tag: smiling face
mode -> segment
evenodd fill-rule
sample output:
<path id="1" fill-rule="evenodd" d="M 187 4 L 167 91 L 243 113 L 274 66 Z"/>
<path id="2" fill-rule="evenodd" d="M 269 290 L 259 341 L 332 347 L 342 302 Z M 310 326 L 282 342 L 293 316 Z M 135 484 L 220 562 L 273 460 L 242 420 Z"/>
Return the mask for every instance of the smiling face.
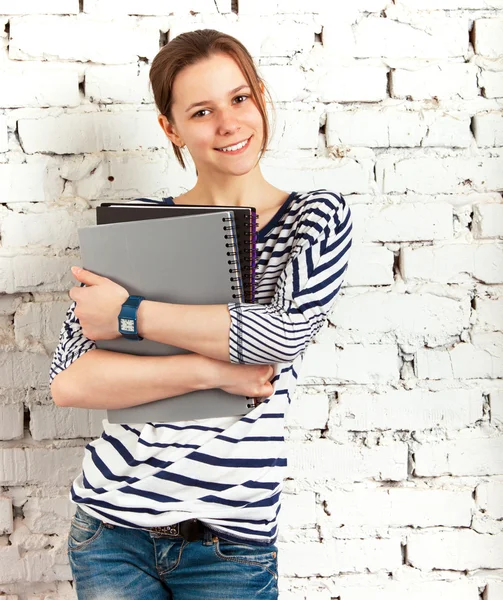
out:
<path id="1" fill-rule="evenodd" d="M 251 96 L 251 90 L 240 68 L 233 58 L 220 52 L 185 68 L 177 74 L 173 84 L 173 98 L 170 121 L 163 115 L 159 115 L 159 121 L 166 134 L 172 142 L 180 147 L 186 145 L 194 161 L 199 175 L 209 175 L 216 172 L 224 175 L 242 175 L 248 173 L 257 165 L 263 139 L 263 124 L 261 115 Z"/>

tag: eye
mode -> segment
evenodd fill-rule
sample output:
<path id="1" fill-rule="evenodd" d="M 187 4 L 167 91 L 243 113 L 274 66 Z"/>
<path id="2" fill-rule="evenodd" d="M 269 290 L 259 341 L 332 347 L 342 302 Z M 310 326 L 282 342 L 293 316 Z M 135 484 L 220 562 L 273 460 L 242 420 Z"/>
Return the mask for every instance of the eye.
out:
<path id="1" fill-rule="evenodd" d="M 206 113 L 207 113 L 211 112 L 207 109 L 203 109 L 197 112 L 192 115 L 192 118 L 200 118 L 206 116 L 205 112 Z"/>
<path id="2" fill-rule="evenodd" d="M 234 97 L 234 101 L 236 101 L 239 103 L 241 103 L 248 99 L 250 97 L 247 95 L 242 95 L 244 94 L 240 95 L 235 98 Z"/>

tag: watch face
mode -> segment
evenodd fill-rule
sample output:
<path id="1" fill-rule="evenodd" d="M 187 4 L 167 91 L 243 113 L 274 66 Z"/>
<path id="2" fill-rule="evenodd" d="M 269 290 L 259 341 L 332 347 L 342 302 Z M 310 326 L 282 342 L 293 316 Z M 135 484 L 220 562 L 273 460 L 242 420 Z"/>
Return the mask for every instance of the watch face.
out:
<path id="1" fill-rule="evenodd" d="M 120 327 L 121 331 L 129 333 L 129 332 L 134 333 L 135 333 L 135 323 L 133 319 L 121 318 L 120 321 Z"/>

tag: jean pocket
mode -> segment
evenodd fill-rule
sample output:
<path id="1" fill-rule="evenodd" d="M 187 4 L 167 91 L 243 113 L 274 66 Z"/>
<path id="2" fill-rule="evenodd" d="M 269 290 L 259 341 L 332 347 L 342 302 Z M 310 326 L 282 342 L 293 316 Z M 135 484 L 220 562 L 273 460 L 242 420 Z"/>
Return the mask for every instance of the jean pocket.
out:
<path id="1" fill-rule="evenodd" d="M 104 522 L 89 515 L 79 507 L 77 507 L 77 511 L 73 517 L 71 523 L 70 531 L 68 537 L 68 550 L 73 551 L 86 548 L 100 536 L 104 529 Z"/>
<path id="2" fill-rule="evenodd" d="M 259 546 L 243 543 L 239 543 L 231 542 L 219 537 L 215 544 L 215 551 L 218 557 L 224 560 L 243 564 L 254 565 L 264 568 L 277 577 L 277 548 L 275 545 Z"/>

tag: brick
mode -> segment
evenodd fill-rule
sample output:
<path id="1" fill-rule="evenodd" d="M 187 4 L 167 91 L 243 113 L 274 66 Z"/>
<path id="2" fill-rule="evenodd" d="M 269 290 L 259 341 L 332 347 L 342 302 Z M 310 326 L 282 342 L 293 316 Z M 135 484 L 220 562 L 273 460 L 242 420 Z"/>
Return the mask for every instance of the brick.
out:
<path id="1" fill-rule="evenodd" d="M 72 448 L 68 447 L 59 449 L 29 448 L 24 450 L 26 458 L 26 483 L 61 486 L 66 486 L 71 484 L 80 471 L 85 448 Z"/>
<path id="2" fill-rule="evenodd" d="M 478 438 L 462 439 L 436 443 L 423 444 L 416 449 L 414 454 L 415 466 L 415 475 L 419 477 L 448 475 L 457 476 L 470 476 L 499 475 L 503 474 L 503 437 L 491 438 Z M 436 564 L 436 568 L 443 568 Z"/>
<path id="3" fill-rule="evenodd" d="M 396 0 L 395 3 L 400 7 L 410 8 L 414 10 L 440 10 L 444 9 L 449 10 L 474 9 L 495 9 L 503 7 L 501 0 Z"/>
<path id="4" fill-rule="evenodd" d="M 452 205 L 445 203 L 432 204 L 428 203 L 407 203 L 392 205 L 375 205 L 355 204 L 352 209 L 355 225 L 354 237 L 356 241 L 370 242 L 377 241 L 383 242 L 416 241 L 423 241 L 451 239 L 453 234 L 453 226 Z"/>
<path id="5" fill-rule="evenodd" d="M 26 457 L 23 449 L 15 448 L 9 449 L 5 448 L 0 450 L 0 485 L 22 485 L 26 484 L 27 474 Z"/>
<path id="6" fill-rule="evenodd" d="M 474 237 L 478 239 L 483 238 L 494 238 L 503 237 L 503 204 L 475 204 L 473 207 L 473 217 L 471 230 Z"/>
<path id="7" fill-rule="evenodd" d="M 467 580 L 451 580 L 447 581 L 403 581 L 395 581 L 372 587 L 368 586 L 364 587 L 349 587 L 344 589 L 341 595 L 341 600 L 367 600 L 371 598 L 373 600 L 401 600 L 406 597 L 409 600 L 429 600 L 433 598 L 441 598 L 444 600 L 480 600 L 480 597 L 477 583 Z"/>
<path id="8" fill-rule="evenodd" d="M 387 98 L 387 69 L 382 67 L 366 66 L 357 65 L 349 67 L 335 66 L 324 72 L 316 71 L 308 81 L 308 89 L 312 90 L 314 98 L 322 102 L 378 102 Z"/>
<path id="9" fill-rule="evenodd" d="M 370 478 L 377 480 L 390 480 L 399 481 L 407 478 L 407 445 L 402 443 L 394 443 L 389 445 L 370 448 L 347 445 L 342 446 L 327 440 L 320 440 L 304 443 L 289 443 L 289 457 L 288 476 L 295 478 L 306 478 L 310 480 L 326 479 L 331 481 L 348 482 L 361 481 Z"/>
<path id="10" fill-rule="evenodd" d="M 373 489 L 369 490 L 338 491 L 326 494 L 325 499 L 332 525 L 340 527 L 360 526 L 371 527 L 403 527 L 462 526 L 469 527 L 471 522 L 473 503 L 471 490 L 463 491 L 432 490 L 418 489 Z"/>
<path id="11" fill-rule="evenodd" d="M 0 380 L 3 388 L 35 387 L 47 385 L 48 371 L 50 363 L 50 358 L 44 354 L 39 354 L 32 352 L 0 352 Z"/>
<path id="12" fill-rule="evenodd" d="M 67 68 L 56 67 L 45 63 L 15 66 L 11 65 L 4 67 L 0 64 L 0 78 L 2 82 L 0 89 L 0 107 L 8 108 L 25 107 L 78 106 L 80 102 L 78 72 Z"/>
<path id="13" fill-rule="evenodd" d="M 63 192 L 64 184 L 53 161 L 48 158 L 28 157 L 27 163 L 18 164 L 0 164 L 0 203 L 35 202 L 52 202 L 58 199 Z"/>
<path id="14" fill-rule="evenodd" d="M 437 65 L 410 70 L 398 68 L 391 71 L 391 80 L 390 89 L 392 98 L 409 98 L 413 100 L 422 100 L 434 98 L 443 99 L 455 98 L 470 99 L 476 98 L 479 93 L 477 81 L 477 68 L 475 64 L 461 63 Z"/>
<path id="15" fill-rule="evenodd" d="M 245 17 L 240 19 L 241 31 L 248 29 L 248 36 L 252 33 L 257 38 L 256 32 L 262 32 L 261 36 L 259 35 L 260 44 L 258 52 L 253 53 L 253 56 L 266 57 L 293 57 L 299 53 L 307 53 L 313 48 L 316 26 L 314 23 L 306 23 L 291 17 L 285 17 L 278 19 L 272 19 L 268 22 Z M 251 52 L 253 47 L 248 44 L 248 40 L 238 37 L 247 47 Z M 278 31 L 282 32 L 278 35 Z"/>
<path id="16" fill-rule="evenodd" d="M 12 533 L 13 529 L 13 515 L 12 502 L 10 498 L 0 496 L 0 535 L 7 533 Z"/>
<path id="17" fill-rule="evenodd" d="M 396 345 L 390 344 L 384 344 L 363 346 L 359 344 L 349 344 L 342 350 L 336 348 L 335 344 L 323 343 L 319 343 L 308 346 L 299 379 L 299 383 L 306 383 L 310 381 L 321 379 L 325 382 L 341 383 L 339 382 L 368 384 L 373 383 L 391 383 L 399 380 L 399 363 Z"/>
<path id="18" fill-rule="evenodd" d="M 10 546 L 0 547 L 0 584 L 17 583 L 22 581 L 26 581 L 25 563 L 21 557 L 17 546 L 11 545 Z"/>
<path id="19" fill-rule="evenodd" d="M 499 519 L 503 518 L 503 482 L 499 481 L 492 481 L 479 484 L 476 489 L 476 500 L 480 508 L 484 510 L 486 515 L 494 519 Z"/>
<path id="20" fill-rule="evenodd" d="M 342 540 L 326 541 L 322 544 L 316 543 L 301 543 L 284 545 L 281 549 L 282 559 L 280 563 L 280 575 L 292 577 L 309 577 L 318 576 L 327 577 L 346 572 L 375 572 L 383 569 L 390 571 L 401 566 L 402 560 L 399 539 L 368 539 L 366 540 Z"/>
<path id="21" fill-rule="evenodd" d="M 29 498 L 23 507 L 24 522 L 31 532 L 35 534 L 46 534 L 50 535 L 55 534 L 64 535 L 68 533 L 71 518 L 75 511 L 75 507 L 66 495 L 58 497 L 42 498 Z"/>
<path id="22" fill-rule="evenodd" d="M 451 245 L 433 246 L 413 248 L 404 248 L 400 255 L 400 269 L 403 279 L 408 282 L 419 281 L 430 281 L 442 283 L 457 283 L 468 280 L 472 277 L 488 284 L 503 283 L 503 246 L 488 244 L 471 245 L 465 244 L 453 244 Z"/>
<path id="23" fill-rule="evenodd" d="M 453 157 L 436 157 L 432 156 L 410 157 L 387 155 L 377 159 L 376 166 L 376 176 L 377 182 L 383 193 L 410 193 L 415 192 L 421 194 L 457 193 L 464 194 L 473 191 L 483 193 L 503 188 L 503 155 L 495 154 L 491 156 L 479 156 L 475 158 Z M 424 177 L 424 173 L 428 173 L 428 177 Z"/>
<path id="24" fill-rule="evenodd" d="M 7 123 L 7 119 L 0 115 L 0 153 L 7 152 L 8 150 L 8 140 Z"/>
<path id="25" fill-rule="evenodd" d="M 32 340 L 41 341 L 48 350 L 52 352 L 55 348 L 59 339 L 61 324 L 64 320 L 70 301 L 30 303 L 23 304 L 16 313 L 14 321 L 16 343 L 21 347 L 24 345 L 29 344 Z"/>
<path id="26" fill-rule="evenodd" d="M 189 162 L 189 168 L 184 170 L 176 164 L 170 151 L 162 154 L 158 152 L 145 154 L 139 153 L 132 154 L 126 153 L 101 153 L 102 159 L 91 167 L 85 169 L 93 172 L 87 175 L 77 174 L 77 180 L 73 184 L 74 193 L 78 196 L 86 199 L 103 201 L 107 200 L 116 201 L 120 199 L 132 199 L 142 197 L 148 197 L 161 198 L 170 195 L 176 196 L 195 184 L 195 176 Z"/>
<path id="27" fill-rule="evenodd" d="M 352 146 L 377 147 L 416 147 L 420 146 L 455 147 L 468 147 L 472 139 L 470 128 L 470 119 L 466 116 L 457 115 L 434 111 L 425 111 L 421 114 L 409 111 L 390 109 L 363 109 L 356 110 L 340 111 L 330 111 L 327 115 L 327 143 L 329 147 L 344 144 Z"/>
<path id="28" fill-rule="evenodd" d="M 488 18 L 486 19 L 476 19 L 474 23 L 474 48 L 476 53 L 482 55 L 492 58 L 499 58 L 503 53 L 503 37 L 501 33 L 503 30 L 503 18 Z"/>
<path id="29" fill-rule="evenodd" d="M 260 75 L 265 81 L 274 102 L 289 102 L 302 100 L 306 93 L 305 89 L 306 85 L 306 78 L 305 74 L 301 69 L 289 66 L 270 65 L 272 66 L 260 66 Z"/>
<path id="30" fill-rule="evenodd" d="M 416 357 L 416 368 L 417 376 L 421 379 L 470 379 L 503 377 L 503 333 L 472 333 L 472 343 L 458 343 L 451 349 L 423 349 L 418 351 Z"/>
<path id="31" fill-rule="evenodd" d="M 117 113 L 99 112 L 80 114 L 63 114 L 58 117 L 47 117 L 40 119 L 19 119 L 18 125 L 21 142 L 26 153 L 31 154 L 38 152 L 53 152 L 59 154 L 74 154 L 96 152 L 103 150 L 126 150 L 148 148 L 165 148 L 169 147 L 169 142 L 159 126 L 154 111 L 130 111 Z M 75 135 L 75 131 L 79 131 L 79 135 Z"/>
<path id="32" fill-rule="evenodd" d="M 101 15 L 104 14 L 115 17 L 119 15 L 158 15 L 160 16 L 181 13 L 198 13 L 231 12 L 231 5 L 230 0 L 219 0 L 217 5 L 214 0 L 191 0 L 181 3 L 177 0 L 143 0 L 139 3 L 138 0 L 84 0 L 84 12 Z"/>
<path id="33" fill-rule="evenodd" d="M 307 528 L 314 527 L 317 521 L 316 512 L 316 500 L 314 492 L 301 492 L 295 495 L 283 493 L 282 495 L 280 517 L 280 529 L 285 528 Z"/>
<path id="34" fill-rule="evenodd" d="M 70 270 L 72 266 L 79 262 L 79 258 L 70 256 L 66 257 L 34 256 L 23 255 L 14 257 L 13 261 L 14 277 L 14 284 L 12 290 L 7 290 L 7 293 L 30 291 L 50 292 L 59 291 L 67 291 L 75 284 L 75 280 L 72 275 Z"/>
<path id="35" fill-rule="evenodd" d="M 371 290 L 364 293 L 351 293 L 339 298 L 333 316 L 327 317 L 335 329 L 328 329 L 322 339 L 332 339 L 332 334 L 349 336 L 348 342 L 375 343 L 395 341 L 402 345 L 407 345 L 414 348 L 439 345 L 449 343 L 453 337 L 461 334 L 464 328 L 468 328 L 470 321 L 470 307 L 467 300 L 463 303 L 453 299 L 431 294 L 384 292 Z M 413 313 L 414 319 L 409 318 Z"/>
<path id="36" fill-rule="evenodd" d="M 412 21 L 408 23 L 404 22 L 403 16 L 399 16 L 400 21 L 373 15 L 360 20 L 353 27 L 353 33 L 355 41 L 354 57 L 359 58 L 380 57 L 403 58 L 407 57 L 424 59 L 433 58 L 444 58 L 456 56 L 464 56 L 468 49 L 468 36 L 467 19 L 463 17 L 447 17 L 440 13 L 435 13 L 422 18 L 420 22 Z"/>
<path id="37" fill-rule="evenodd" d="M 394 257 L 393 252 L 384 247 L 376 245 L 367 245 L 355 244 L 351 250 L 351 257 L 345 278 L 345 282 L 347 286 L 369 285 L 391 285 L 394 281 L 393 269 L 394 261 Z"/>
<path id="38" fill-rule="evenodd" d="M 325 429 L 328 420 L 329 404 L 329 397 L 324 393 L 300 393 L 294 397 L 287 413 L 286 424 L 291 427 L 300 427 L 307 430 L 321 429 Z"/>
<path id="39" fill-rule="evenodd" d="M 12 261 L 11 257 L 0 257 L 0 293 L 11 293 L 14 288 L 14 275 Z"/>
<path id="40" fill-rule="evenodd" d="M 482 535 L 470 530 L 463 531 L 451 531 L 420 533 L 410 533 L 407 542 L 407 554 L 408 562 L 414 567 L 424 570 L 429 570 L 433 569 L 462 571 L 467 570 L 500 568 L 503 564 L 503 534 L 493 535 Z"/>
<path id="41" fill-rule="evenodd" d="M 93 209 L 82 212 L 71 212 L 57 209 L 49 212 L 33 213 L 12 213 L 3 220 L 1 227 L 2 240 L 4 248 L 30 246 L 45 246 L 63 250 L 68 249 L 75 249 L 79 247 L 78 228 L 95 224 L 95 213 Z"/>
<path id="42" fill-rule="evenodd" d="M 473 121 L 473 127 L 475 139 L 479 147 L 488 147 L 503 146 L 503 113 L 500 111 L 491 111 L 484 113 L 480 113 L 474 116 Z M 503 19 L 502 21 L 502 32 L 503 30 Z"/>
<path id="43" fill-rule="evenodd" d="M 492 390 L 489 395 L 490 400 L 491 412 L 491 422 L 499 422 L 503 423 L 503 390 Z"/>
<path id="44" fill-rule="evenodd" d="M 287 164 L 283 161 L 271 160 L 266 156 L 262 166 L 262 171 L 268 181 L 280 188 L 292 190 L 324 189 L 333 189 L 334 181 L 337 182 L 337 190 L 344 194 L 353 193 L 366 193 L 370 191 L 370 183 L 373 179 L 373 165 L 368 161 L 345 158 L 340 160 L 322 159 L 300 159 L 295 161 L 295 165 Z"/>
<path id="45" fill-rule="evenodd" d="M 483 96 L 487 98 L 499 98 L 503 97 L 503 71 L 494 71 L 482 70 L 482 71 L 479 77 L 479 83 L 482 88 Z"/>
<path id="46" fill-rule="evenodd" d="M 239 14 L 254 15 L 263 15 L 263 16 L 281 13 L 301 13 L 312 12 L 317 13 L 325 11 L 336 8 L 330 0 L 313 0 L 307 6 L 304 0 L 241 0 L 239 6 Z M 351 5 L 355 10 L 371 12 L 378 12 L 384 9 L 386 5 L 386 0 L 355 0 Z"/>
<path id="47" fill-rule="evenodd" d="M 279 108 L 275 110 L 274 125 L 274 132 L 269 144 L 269 149 L 287 151 L 298 148 L 301 149 L 312 149 L 317 148 L 318 144 L 319 128 L 319 113 L 312 107 L 300 110 L 293 107 L 286 109 Z"/>
<path id="48" fill-rule="evenodd" d="M 14 17 L 10 22 L 10 31 L 9 58 L 15 60 L 31 60 L 35 59 L 52 60 L 66 60 L 112 64 L 136 63 L 139 56 L 151 59 L 156 55 L 159 49 L 159 37 L 158 28 L 135 19 L 124 18 L 111 20 L 106 18 L 95 19 L 82 14 L 77 17 L 41 16 L 35 17 Z"/>
<path id="49" fill-rule="evenodd" d="M 33 405 L 30 410 L 30 431 L 34 440 L 55 439 L 63 439 L 99 437 L 103 431 L 102 420 L 106 418 L 106 411 L 91 410 L 76 408 L 64 408 L 53 405 L 45 406 Z"/>
<path id="50" fill-rule="evenodd" d="M 153 96 L 149 88 L 149 71 L 146 65 L 138 66 L 134 64 L 130 65 L 109 66 L 95 65 L 88 67 L 85 72 L 85 95 L 91 102 L 100 103 L 127 103 L 136 104 L 153 102 Z"/>
<path id="51" fill-rule="evenodd" d="M 490 298 L 490 299 L 475 297 L 474 301 L 475 305 L 475 317 L 476 319 L 474 329 L 478 330 L 503 331 L 503 298 Z"/>
<path id="52" fill-rule="evenodd" d="M 12 440 L 22 438 L 24 433 L 24 408 L 21 402 L 5 404 L 0 404 L 0 412 L 1 416 L 0 425 L 0 440 Z M 1 385 L 6 385 L 3 381 Z"/>
<path id="53" fill-rule="evenodd" d="M 4 15 L 54 14 L 79 14 L 79 0 L 46 0 L 42 3 L 38 0 L 2 0 L 0 6 L 0 13 Z"/>
<path id="54" fill-rule="evenodd" d="M 435 428 L 441 428 L 451 430 L 462 429 L 472 425 L 482 417 L 483 400 L 481 392 L 474 390 L 451 389 L 433 392 L 420 389 L 412 390 L 396 390 L 375 394 L 367 392 L 345 391 L 339 392 L 338 402 L 331 407 L 329 426 L 331 430 L 367 431 L 376 430 L 382 431 L 391 430 L 401 430 L 416 431 Z"/>
<path id="55" fill-rule="evenodd" d="M 0 297 L 0 315 L 14 315 L 16 311 L 22 303 L 22 298 L 14 295 L 10 296 L 2 294 Z"/>
<path id="56" fill-rule="evenodd" d="M 503 597 L 503 581 L 491 580 L 487 584 L 484 594 L 484 600 L 501 600 Z"/>

